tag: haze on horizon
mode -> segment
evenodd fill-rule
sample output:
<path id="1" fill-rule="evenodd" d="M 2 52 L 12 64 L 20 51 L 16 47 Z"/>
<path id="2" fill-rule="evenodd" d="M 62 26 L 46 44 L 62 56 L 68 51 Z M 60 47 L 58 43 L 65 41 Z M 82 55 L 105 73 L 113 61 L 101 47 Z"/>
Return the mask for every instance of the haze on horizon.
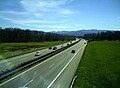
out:
<path id="1" fill-rule="evenodd" d="M 109 30 L 120 30 L 120 0 L 0 0 L 0 27 L 17 27 L 25 29 L 29 29 L 45 31 L 69 31 L 85 29 L 90 29 Z"/>

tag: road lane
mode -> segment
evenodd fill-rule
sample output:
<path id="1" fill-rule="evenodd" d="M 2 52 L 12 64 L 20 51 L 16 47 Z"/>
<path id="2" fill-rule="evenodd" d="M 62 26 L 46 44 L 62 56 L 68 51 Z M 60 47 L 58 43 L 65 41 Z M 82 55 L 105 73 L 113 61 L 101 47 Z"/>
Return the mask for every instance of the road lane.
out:
<path id="1" fill-rule="evenodd" d="M 86 45 L 82 47 L 81 47 L 79 52 L 78 53 L 71 62 L 61 74 L 54 82 L 54 83 L 51 84 L 51 88 L 69 88 L 73 78 L 76 70 L 80 61 L 84 51 Z M 50 88 L 49 86 L 48 88 Z"/>
<path id="2" fill-rule="evenodd" d="M 31 59 L 33 59 L 39 56 L 35 56 L 35 53 L 37 52 L 33 52 L 31 53 L 30 53 L 18 56 L 14 57 L 4 60 L 0 60 L 0 71 L 5 71 L 6 69 L 10 69 L 15 66 L 23 62 L 25 62 Z M 46 49 L 40 50 L 41 55 L 44 55 L 48 53 L 53 51 L 54 50 L 49 50 L 48 48 Z M 58 50 L 60 47 L 61 49 L 61 44 L 56 46 Z M 68 44 L 66 43 L 63 45 L 65 46 Z M 74 40 L 73 42 L 75 42 Z"/>
<path id="3" fill-rule="evenodd" d="M 1 84 L 0 85 L 1 88 L 7 88 L 9 86 L 12 88 L 16 88 L 25 86 L 29 88 L 29 87 L 32 88 L 47 88 L 47 87 L 54 79 L 65 66 L 70 60 L 74 55 L 75 54 L 71 53 L 71 50 L 75 49 L 76 51 L 77 52 L 79 48 L 83 46 L 84 42 L 85 41 L 82 41 L 73 46 L 63 51 L 48 59 L 28 70 L 9 80 Z M 54 64 L 55 65 L 50 68 L 48 68 L 52 65 Z M 15 84 L 14 86 L 12 85 Z"/>

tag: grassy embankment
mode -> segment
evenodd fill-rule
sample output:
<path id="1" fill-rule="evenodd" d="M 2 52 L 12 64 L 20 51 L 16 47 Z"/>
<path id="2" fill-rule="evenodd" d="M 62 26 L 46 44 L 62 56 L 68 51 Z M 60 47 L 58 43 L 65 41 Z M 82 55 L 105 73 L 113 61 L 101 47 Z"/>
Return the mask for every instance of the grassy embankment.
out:
<path id="1" fill-rule="evenodd" d="M 0 59 L 4 59 L 15 56 L 27 53 L 32 52 L 38 50 L 40 50 L 46 48 L 50 46 L 52 46 L 60 44 L 67 42 L 68 41 L 61 42 L 63 41 L 57 41 L 51 42 L 53 41 L 49 42 L 33 42 L 19 43 L 0 43 Z"/>
<path id="2" fill-rule="evenodd" d="M 112 42 L 104 41 L 93 41 L 95 42 L 90 42 L 87 47 L 82 59 L 76 72 L 77 77 L 78 76 L 76 80 L 73 88 L 120 88 L 120 42 L 118 41 L 110 41 Z"/>

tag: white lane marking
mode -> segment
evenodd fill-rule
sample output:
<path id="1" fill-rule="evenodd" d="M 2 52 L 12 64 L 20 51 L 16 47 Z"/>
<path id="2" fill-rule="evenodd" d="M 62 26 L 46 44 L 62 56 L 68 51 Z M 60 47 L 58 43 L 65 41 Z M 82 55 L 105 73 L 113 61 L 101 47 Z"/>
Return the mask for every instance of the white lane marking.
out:
<path id="1" fill-rule="evenodd" d="M 55 65 L 53 64 L 48 68 L 50 68 Z"/>
<path id="2" fill-rule="evenodd" d="M 29 71 L 42 64 L 50 60 L 58 55 L 62 53 L 75 46 L 76 44 L 67 49 L 53 56 L 48 59 L 47 59 L 39 64 L 34 66 L 29 69 L 25 71 L 20 74 L 19 74 L 8 80 L 0 84 L 0 86 L 1 86 L 8 82 L 12 80 L 25 73 Z M 81 43 L 81 42 L 82 41 L 78 42 Z"/>
<path id="3" fill-rule="evenodd" d="M 86 47 L 84 46 L 80 48 L 77 52 L 70 60 L 60 72 L 54 79 L 47 87 L 48 88 L 52 87 L 51 86 L 61 74 L 66 68 L 74 58 L 82 48 Z"/>
<path id="4" fill-rule="evenodd" d="M 70 87 L 71 88 L 73 88 L 73 83 L 74 85 L 75 80 L 77 77 L 78 76 L 75 76 Z"/>
<path id="5" fill-rule="evenodd" d="M 67 54 L 64 58 L 65 59 L 69 57 L 70 55 L 71 54 Z M 46 73 L 50 74 L 52 72 L 50 71 Z"/>
<path id="6" fill-rule="evenodd" d="M 24 85 L 24 87 L 25 87 L 30 84 L 33 80 L 34 79 L 30 80 L 29 82 Z"/>

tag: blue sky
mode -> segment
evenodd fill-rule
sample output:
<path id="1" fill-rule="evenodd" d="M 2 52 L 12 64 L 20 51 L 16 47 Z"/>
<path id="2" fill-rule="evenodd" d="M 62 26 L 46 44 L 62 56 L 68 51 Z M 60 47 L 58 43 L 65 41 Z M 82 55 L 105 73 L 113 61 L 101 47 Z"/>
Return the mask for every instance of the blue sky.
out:
<path id="1" fill-rule="evenodd" d="M 64 31 L 62 30 L 68 31 L 72 31 L 84 29 L 95 29 L 104 30 L 102 29 L 109 30 L 120 30 L 120 0 L 0 0 L 0 27 L 17 27 L 25 29 L 39 30 L 44 31 Z"/>

